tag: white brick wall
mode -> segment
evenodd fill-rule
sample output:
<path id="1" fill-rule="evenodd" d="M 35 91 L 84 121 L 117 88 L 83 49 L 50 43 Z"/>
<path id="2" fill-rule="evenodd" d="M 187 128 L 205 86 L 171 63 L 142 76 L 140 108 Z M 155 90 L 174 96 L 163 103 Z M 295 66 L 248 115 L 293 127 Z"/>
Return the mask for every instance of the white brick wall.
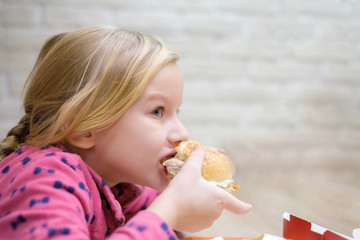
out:
<path id="1" fill-rule="evenodd" d="M 350 0 L 319 0 L 309 1 L 287 0 L 178 0 L 174 1 L 158 0 L 146 1 L 118 0 L 0 0 L 0 138 L 4 137 L 9 127 L 15 124 L 20 116 L 20 100 L 21 88 L 45 39 L 54 33 L 92 24 L 111 24 L 160 36 L 170 48 L 181 54 L 180 64 L 185 80 L 184 103 L 181 116 L 192 137 L 210 145 L 230 148 L 229 152 L 248 160 L 286 161 L 290 164 L 300 161 L 325 161 L 330 158 L 349 160 L 360 159 L 360 1 Z"/>

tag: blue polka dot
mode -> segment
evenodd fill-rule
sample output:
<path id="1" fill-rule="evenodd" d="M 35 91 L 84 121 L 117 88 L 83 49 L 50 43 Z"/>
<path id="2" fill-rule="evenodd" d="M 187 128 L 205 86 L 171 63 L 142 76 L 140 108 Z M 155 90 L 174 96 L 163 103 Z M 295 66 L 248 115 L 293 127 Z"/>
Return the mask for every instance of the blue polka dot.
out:
<path id="1" fill-rule="evenodd" d="M 51 153 L 48 153 L 44 155 L 47 157 L 57 155 L 53 152 Z"/>
<path id="2" fill-rule="evenodd" d="M 27 221 L 26 218 L 22 217 L 24 216 L 20 214 L 15 221 L 11 222 L 11 226 L 13 230 L 16 230 L 19 224 L 24 223 Z"/>
<path id="3" fill-rule="evenodd" d="M 28 157 L 27 157 L 21 161 L 23 165 L 26 165 L 31 159 Z"/>
<path id="4" fill-rule="evenodd" d="M 168 227 L 166 223 L 162 223 L 161 226 L 162 229 L 164 230 L 168 230 Z"/>
<path id="5" fill-rule="evenodd" d="M 124 193 L 123 189 L 118 189 L 118 192 L 117 197 L 119 197 L 123 195 Z"/>
<path id="6" fill-rule="evenodd" d="M 102 186 L 106 186 L 106 183 L 103 179 L 101 182 Z"/>
<path id="7" fill-rule="evenodd" d="M 54 188 L 58 189 L 62 189 L 61 188 L 66 190 L 68 192 L 73 194 L 75 191 L 74 187 L 70 186 L 68 186 L 64 185 L 61 181 L 56 180 L 54 183 Z"/>
<path id="8" fill-rule="evenodd" d="M 76 171 L 76 167 L 73 165 L 69 163 L 68 163 L 67 159 L 63 157 L 62 159 L 61 157 L 61 161 L 75 171 Z"/>
<path id="9" fill-rule="evenodd" d="M 39 174 L 42 170 L 42 168 L 38 167 L 36 167 L 33 172 L 34 176 L 35 175 Z"/>
<path id="10" fill-rule="evenodd" d="M 19 155 L 22 154 L 22 148 L 21 147 L 19 148 L 14 152 Z"/>
<path id="11" fill-rule="evenodd" d="M 36 200 L 34 199 L 33 198 L 30 202 L 29 208 L 30 207 L 31 208 L 36 204 Z"/>
<path id="12" fill-rule="evenodd" d="M 41 199 L 32 199 L 30 202 L 30 203 L 29 207 L 31 208 L 35 205 L 40 203 L 45 204 L 47 204 L 48 203 L 50 198 L 48 197 L 49 196 L 45 197 Z"/>
<path id="13" fill-rule="evenodd" d="M 138 231 L 142 232 L 148 229 L 147 228 L 147 227 L 143 225 L 138 225 L 133 222 L 128 225 L 130 227 L 135 227 Z"/>
<path id="14" fill-rule="evenodd" d="M 146 226 L 141 225 L 136 228 L 141 232 L 145 231 L 147 229 Z"/>
<path id="15" fill-rule="evenodd" d="M 61 181 L 55 181 L 54 184 L 54 188 L 58 189 L 63 187 L 61 186 L 63 185 Z"/>
<path id="16" fill-rule="evenodd" d="M 3 173 L 1 174 L 5 174 L 9 172 L 10 168 L 10 166 L 8 165 L 4 167 L 1 172 Z"/>
<path id="17" fill-rule="evenodd" d="M 55 235 L 56 233 L 56 229 L 49 229 L 48 232 L 48 236 L 51 237 Z"/>
<path id="18" fill-rule="evenodd" d="M 15 189 L 12 191 L 11 198 L 18 192 L 24 192 L 26 189 L 26 185 L 22 186 L 21 188 L 17 189 Z"/>
<path id="19" fill-rule="evenodd" d="M 17 177 L 13 177 L 10 181 L 10 183 L 13 183 L 16 178 Z"/>
<path id="20" fill-rule="evenodd" d="M 47 146 L 43 146 L 39 149 L 42 150 L 49 149 L 51 147 Z"/>
<path id="21" fill-rule="evenodd" d="M 80 188 L 84 190 L 85 188 L 85 186 L 83 182 L 80 182 L 79 185 Z"/>
<path id="22" fill-rule="evenodd" d="M 168 226 L 165 222 L 161 224 L 161 228 L 167 233 L 168 237 L 169 240 L 175 240 L 177 239 L 174 235 L 173 236 L 169 230 Z"/>
<path id="23" fill-rule="evenodd" d="M 143 210 L 147 209 L 148 204 L 150 200 L 148 196 L 145 201 L 145 203 L 141 208 L 141 210 Z"/>
<path id="24" fill-rule="evenodd" d="M 79 185 L 78 185 L 80 189 L 81 189 L 88 193 L 90 200 L 91 198 L 91 194 L 89 190 L 88 190 L 83 182 L 79 182 Z"/>
<path id="25" fill-rule="evenodd" d="M 72 187 L 70 186 L 66 188 L 65 187 L 66 191 L 68 191 L 70 193 L 74 193 L 75 191 L 76 190 Z"/>
<path id="26" fill-rule="evenodd" d="M 70 233 L 70 228 L 64 227 L 66 228 L 52 228 L 48 229 L 48 237 L 51 237 L 57 234 L 64 235 L 69 235 Z"/>
<path id="27" fill-rule="evenodd" d="M 90 225 L 91 223 L 92 225 L 95 220 L 95 215 L 94 215 L 91 220 L 90 223 Z"/>
<path id="28" fill-rule="evenodd" d="M 36 167 L 33 172 L 34 175 L 40 174 L 42 172 L 50 173 L 51 174 L 55 173 L 55 170 L 53 169 L 45 169 L 40 167 Z"/>
<path id="29" fill-rule="evenodd" d="M 82 212 L 79 206 L 77 206 L 76 209 L 78 213 L 82 213 Z"/>
<path id="30" fill-rule="evenodd" d="M 35 231 L 37 227 L 35 226 L 31 228 L 30 231 L 31 234 Z"/>

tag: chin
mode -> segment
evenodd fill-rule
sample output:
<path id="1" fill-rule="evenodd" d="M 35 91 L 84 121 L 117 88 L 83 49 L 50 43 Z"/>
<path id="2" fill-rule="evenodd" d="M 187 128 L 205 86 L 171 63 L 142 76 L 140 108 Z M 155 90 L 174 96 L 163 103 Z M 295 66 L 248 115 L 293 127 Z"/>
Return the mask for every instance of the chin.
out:
<path id="1" fill-rule="evenodd" d="M 149 184 L 146 186 L 150 186 L 149 187 L 154 189 L 160 192 L 164 191 L 169 184 L 169 181 L 167 177 L 163 178 L 164 177 L 159 177 L 159 181 L 156 183 Z"/>
<path id="2" fill-rule="evenodd" d="M 158 171 L 153 174 L 149 174 L 149 177 L 145 185 L 151 188 L 161 192 L 166 189 L 166 188 L 169 184 L 169 178 L 168 178 L 166 169 L 160 164 L 158 164 Z"/>

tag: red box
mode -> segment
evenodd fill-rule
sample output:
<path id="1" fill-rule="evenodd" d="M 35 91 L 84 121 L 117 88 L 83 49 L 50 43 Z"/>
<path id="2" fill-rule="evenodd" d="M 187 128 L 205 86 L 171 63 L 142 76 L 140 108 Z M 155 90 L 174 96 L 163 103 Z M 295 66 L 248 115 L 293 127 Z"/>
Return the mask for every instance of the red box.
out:
<path id="1" fill-rule="evenodd" d="M 181 239 L 183 240 L 216 240 L 220 239 L 227 240 L 261 240 L 259 239 L 266 240 L 322 240 L 360 240 L 360 228 L 353 231 L 354 238 L 349 237 L 339 233 L 333 231 L 318 225 L 306 220 L 300 218 L 286 212 L 283 212 L 283 236 L 281 237 L 276 236 L 269 234 L 265 234 L 261 236 L 253 238 L 251 237 L 217 237 L 219 238 L 211 237 L 189 237 Z"/>
<path id="2" fill-rule="evenodd" d="M 300 218 L 285 212 L 283 215 L 283 237 L 287 239 L 298 240 L 352 240 L 352 238 L 330 230 L 318 225 Z"/>

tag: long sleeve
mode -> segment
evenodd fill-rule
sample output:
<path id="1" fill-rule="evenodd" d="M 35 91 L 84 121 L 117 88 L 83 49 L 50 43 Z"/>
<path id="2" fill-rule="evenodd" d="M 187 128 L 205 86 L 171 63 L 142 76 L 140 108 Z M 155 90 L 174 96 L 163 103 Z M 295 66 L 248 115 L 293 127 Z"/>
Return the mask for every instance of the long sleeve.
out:
<path id="1" fill-rule="evenodd" d="M 178 239 L 174 231 L 159 217 L 154 213 L 150 212 L 146 210 L 147 208 L 152 202 L 160 193 L 157 191 L 151 188 L 143 186 L 139 186 L 126 183 L 122 183 L 112 188 L 112 191 L 116 197 L 117 201 L 121 203 L 123 211 L 125 217 L 127 222 L 126 226 L 132 228 L 132 234 L 141 234 L 144 239 L 160 239 L 160 235 L 165 234 L 164 239 Z M 121 232 L 121 228 L 115 232 Z M 152 231 L 148 231 L 148 229 L 152 229 Z"/>
<path id="2" fill-rule="evenodd" d="M 111 235 L 110 239 L 129 239 L 127 240 L 134 239 L 159 239 L 176 240 L 178 239 L 176 235 L 172 229 L 170 229 L 168 225 L 159 217 L 155 214 L 149 211 L 143 210 L 136 214 L 126 223 L 125 227 L 121 227 L 116 229 Z"/>
<path id="3" fill-rule="evenodd" d="M 1 191 L 0 208 L 0 227 L 2 230 L 0 236 L 6 239 L 35 239 L 62 238 L 66 237 L 76 239 L 88 239 L 89 233 L 88 223 L 92 219 L 86 216 L 87 212 L 91 214 L 89 202 L 91 197 L 84 173 L 75 156 L 68 155 L 61 152 L 49 152 L 47 147 L 35 153 L 30 154 L 19 151 L 1 163 L 2 175 L 0 180 L 3 187 Z"/>
<path id="4" fill-rule="evenodd" d="M 138 208 L 138 203 L 146 204 L 141 197 L 136 201 L 132 201 L 131 208 L 138 210 L 129 221 L 126 221 L 120 204 L 107 186 L 81 159 L 78 155 L 64 152 L 54 147 L 34 148 L 24 147 L 0 162 L 0 205 L 0 239 L 122 239 L 126 240 L 145 239 L 177 239 L 175 234 L 160 217 L 153 213 Z M 151 197 L 156 196 L 152 192 Z"/>
<path id="5" fill-rule="evenodd" d="M 126 220 L 128 220 L 134 216 L 138 212 L 147 208 L 160 193 L 154 189 L 144 186 L 139 186 L 126 183 L 122 183 L 112 188 L 112 191 L 116 197 L 117 201 L 121 203 L 122 207 Z M 129 190 L 125 191 L 123 190 L 124 188 Z"/>

